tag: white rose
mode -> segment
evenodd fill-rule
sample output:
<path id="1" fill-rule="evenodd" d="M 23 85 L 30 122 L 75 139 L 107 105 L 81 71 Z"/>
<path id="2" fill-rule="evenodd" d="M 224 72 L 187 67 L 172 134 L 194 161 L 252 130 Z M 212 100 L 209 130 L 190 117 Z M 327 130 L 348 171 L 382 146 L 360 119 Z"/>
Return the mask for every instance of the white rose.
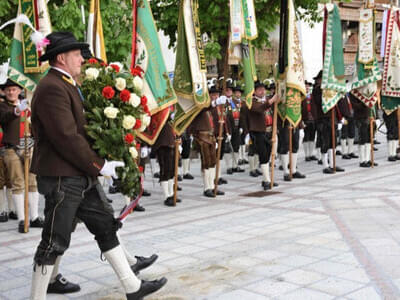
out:
<path id="1" fill-rule="evenodd" d="M 129 102 L 132 106 L 136 108 L 137 107 L 140 105 L 141 101 L 139 97 L 134 93 L 131 93 L 130 99 Z"/>
<path id="2" fill-rule="evenodd" d="M 133 84 L 136 90 L 137 89 L 138 91 L 142 91 L 143 87 L 143 81 L 139 76 L 135 76 L 133 80 Z"/>
<path id="3" fill-rule="evenodd" d="M 122 124 L 124 128 L 128 130 L 133 128 L 136 123 L 136 118 L 130 115 L 126 115 L 128 116 L 124 116 Z"/>
<path id="4" fill-rule="evenodd" d="M 139 127 L 139 132 L 144 132 L 145 131 L 147 126 L 146 126 L 143 124 L 142 123 L 140 129 Z"/>
<path id="5" fill-rule="evenodd" d="M 129 151 L 133 159 L 136 159 L 138 157 L 138 153 L 135 147 L 131 147 L 130 146 Z"/>
<path id="6" fill-rule="evenodd" d="M 99 70 L 95 68 L 88 68 L 85 72 L 86 76 L 86 80 L 87 79 L 91 81 L 97 79 L 97 78 L 99 74 Z"/>
<path id="7" fill-rule="evenodd" d="M 111 107 L 107 107 L 104 109 L 104 113 L 106 117 L 111 119 L 115 119 L 117 115 L 119 112 L 120 111 L 116 108 L 109 106 Z"/>
<path id="8" fill-rule="evenodd" d="M 121 91 L 125 89 L 126 87 L 126 80 L 123 78 L 119 77 L 115 79 L 115 86 L 117 90 Z"/>
<path id="9" fill-rule="evenodd" d="M 151 121 L 151 117 L 146 114 L 144 114 L 141 116 L 142 124 L 147 127 L 150 123 Z"/>

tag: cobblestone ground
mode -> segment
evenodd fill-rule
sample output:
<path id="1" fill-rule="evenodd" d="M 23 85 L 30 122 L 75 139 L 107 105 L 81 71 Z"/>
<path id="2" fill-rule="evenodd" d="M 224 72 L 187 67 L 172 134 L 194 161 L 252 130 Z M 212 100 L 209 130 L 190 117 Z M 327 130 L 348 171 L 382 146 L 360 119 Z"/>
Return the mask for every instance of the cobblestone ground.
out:
<path id="1" fill-rule="evenodd" d="M 252 299 L 400 299 L 400 220 L 399 181 L 400 164 L 386 162 L 386 144 L 382 135 L 378 137 L 383 143 L 375 154 L 380 167 L 369 169 L 358 168 L 358 160 L 342 160 L 339 156 L 337 161 L 347 172 L 333 175 L 322 175 L 322 167 L 313 162 L 305 163 L 301 152 L 299 160 L 299 170 L 307 175 L 306 179 L 284 183 L 282 171 L 276 171 L 276 178 L 280 186 L 274 190 L 278 193 L 262 197 L 249 197 L 244 194 L 261 190 L 260 180 L 248 177 L 248 172 L 225 177 L 230 183 L 220 188 L 227 192 L 225 196 L 212 199 L 202 197 L 199 161 L 194 161 L 191 168 L 196 180 L 179 183 L 183 190 L 179 195 L 184 201 L 175 208 L 162 206 L 161 191 L 157 182 L 152 183 L 149 172 L 145 187 L 153 192 L 151 197 L 143 199 L 141 203 L 147 210 L 143 213 L 135 213 L 128 218 L 120 233 L 126 245 L 134 254 L 146 256 L 156 252 L 160 256 L 155 265 L 142 272 L 141 279 L 152 279 L 165 275 L 169 281 L 163 289 L 149 299 Z M 73 235 L 71 246 L 63 259 L 60 270 L 68 279 L 81 285 L 81 292 L 67 296 L 49 295 L 48 299 L 97 299 L 108 300 L 125 299 L 123 292 L 110 266 L 101 260 L 99 251 L 93 238 L 81 224 Z M 32 267 L 32 257 L 40 237 L 40 230 L 33 229 L 27 234 L 18 234 L 16 220 L 0 224 L 0 298 L 12 300 L 25 299 L 29 296 Z M 113 205 L 117 211 L 123 206 L 122 196 L 112 195 Z"/>

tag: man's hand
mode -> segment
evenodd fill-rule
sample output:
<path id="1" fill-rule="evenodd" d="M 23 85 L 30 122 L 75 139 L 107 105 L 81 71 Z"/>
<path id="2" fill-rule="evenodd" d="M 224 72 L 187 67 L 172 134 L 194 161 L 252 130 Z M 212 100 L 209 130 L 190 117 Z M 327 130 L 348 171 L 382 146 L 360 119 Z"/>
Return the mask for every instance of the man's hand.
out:
<path id="1" fill-rule="evenodd" d="M 219 105 L 225 105 L 227 100 L 226 96 L 222 95 L 224 96 L 220 96 L 216 101 L 216 104 Z"/>
<path id="2" fill-rule="evenodd" d="M 280 101 L 278 94 L 276 93 L 273 97 L 268 100 L 268 103 L 271 105 L 275 103 L 275 102 L 279 103 Z"/>
<path id="3" fill-rule="evenodd" d="M 29 108 L 28 100 L 26 99 L 22 100 L 21 100 L 19 104 L 15 107 L 15 113 L 16 115 L 20 115 L 22 111 L 24 111 Z"/>
<path id="4" fill-rule="evenodd" d="M 104 165 L 102 169 L 100 170 L 100 174 L 104 176 L 109 176 L 115 178 L 117 178 L 116 172 L 116 168 L 119 167 L 125 167 L 125 163 L 121 161 L 108 161 L 106 160 Z"/>
<path id="5" fill-rule="evenodd" d="M 231 140 L 231 136 L 229 133 L 226 137 L 226 139 L 229 143 Z"/>

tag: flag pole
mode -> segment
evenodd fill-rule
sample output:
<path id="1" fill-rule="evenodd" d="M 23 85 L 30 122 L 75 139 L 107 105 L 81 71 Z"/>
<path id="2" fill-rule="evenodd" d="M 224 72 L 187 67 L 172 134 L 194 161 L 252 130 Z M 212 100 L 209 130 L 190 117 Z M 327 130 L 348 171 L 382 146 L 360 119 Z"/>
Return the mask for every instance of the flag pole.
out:
<path id="1" fill-rule="evenodd" d="M 277 114 L 278 106 L 277 108 L 278 102 L 279 101 L 275 101 L 274 105 L 273 120 L 272 138 L 271 140 L 272 144 L 271 161 L 271 179 L 270 188 L 272 189 L 274 185 L 274 172 L 275 166 L 276 148 L 276 144 L 277 138 L 276 140 L 277 132 Z"/>
<path id="2" fill-rule="evenodd" d="M 292 157 L 293 147 L 293 127 L 290 123 L 289 128 L 289 177 L 291 180 L 293 176 L 292 167 L 293 161 Z"/>
<path id="3" fill-rule="evenodd" d="M 131 64 L 131 68 L 134 68 L 135 66 L 136 49 L 136 45 L 137 23 L 137 0 L 132 0 L 132 15 L 133 19 L 132 24 L 132 53 Z"/>
<path id="4" fill-rule="evenodd" d="M 28 109 L 24 111 L 25 118 L 24 123 L 24 185 L 25 189 L 24 198 L 24 213 L 25 217 L 24 222 L 24 231 L 26 234 L 29 230 L 29 177 L 30 155 L 28 147 L 29 130 L 28 113 Z M 27 97 L 27 91 L 25 88 L 25 97 Z"/>
<path id="5" fill-rule="evenodd" d="M 374 118 L 371 114 L 370 119 L 370 140 L 371 148 L 370 152 L 371 158 L 371 167 L 374 168 L 374 136 L 373 132 Z M 371 111 L 372 113 L 372 110 Z"/>
<path id="6" fill-rule="evenodd" d="M 335 108 L 334 106 L 331 110 L 331 126 L 332 142 L 333 160 L 333 170 L 335 174 L 336 172 L 336 142 L 335 125 Z"/>
<path id="7" fill-rule="evenodd" d="M 180 136 L 176 136 L 175 143 L 175 163 L 174 168 L 175 166 L 174 173 L 174 192 L 173 203 L 175 207 L 176 205 L 177 200 L 178 184 L 178 177 L 179 159 L 179 155 L 180 157 L 179 150 L 179 145 L 181 144 L 181 140 Z"/>

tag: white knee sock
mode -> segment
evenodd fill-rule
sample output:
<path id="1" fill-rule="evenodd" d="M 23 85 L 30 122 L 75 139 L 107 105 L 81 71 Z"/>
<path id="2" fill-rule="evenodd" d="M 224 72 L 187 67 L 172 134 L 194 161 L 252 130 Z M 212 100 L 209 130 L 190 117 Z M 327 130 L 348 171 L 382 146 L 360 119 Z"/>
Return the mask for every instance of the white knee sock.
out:
<path id="1" fill-rule="evenodd" d="M 312 156 L 314 155 L 315 146 L 315 142 L 309 142 L 309 155 Z"/>
<path id="2" fill-rule="evenodd" d="M 269 168 L 269 163 L 266 163 L 261 165 L 261 169 L 263 174 L 263 181 L 265 182 L 269 182 L 271 181 L 270 177 Z"/>
<path id="3" fill-rule="evenodd" d="M 125 246 L 119 233 L 117 231 L 117 237 L 121 247 L 130 266 L 135 265 L 137 261 L 136 257 L 132 256 L 129 252 Z"/>
<path id="4" fill-rule="evenodd" d="M 281 154 L 281 164 L 283 168 L 284 172 L 284 175 L 288 175 L 289 173 L 288 162 L 289 164 L 289 154 Z"/>
<path id="5" fill-rule="evenodd" d="M 168 181 L 161 181 L 160 184 L 163 192 L 164 198 L 165 199 L 167 199 L 169 196 L 169 188 Z"/>
<path id="6" fill-rule="evenodd" d="M 323 168 L 329 168 L 328 159 L 328 153 L 323 153 L 322 156 Z"/>
<path id="7" fill-rule="evenodd" d="M 298 154 L 296 153 L 292 153 L 292 174 L 296 173 L 297 171 L 297 162 Z"/>
<path id="8" fill-rule="evenodd" d="M 54 265 L 44 265 L 40 266 L 36 265 L 35 264 L 34 269 L 32 276 L 31 294 L 30 299 L 33 300 L 45 300 L 46 298 L 47 290 L 50 279 L 53 272 Z"/>
<path id="9" fill-rule="evenodd" d="M 235 167 L 235 170 L 238 166 L 239 153 L 237 152 L 232 152 L 232 163 L 234 169 Z"/>
<path id="10" fill-rule="evenodd" d="M 253 156 L 249 156 L 248 159 L 249 163 L 249 167 L 250 171 L 254 171 L 255 169 L 255 162 L 254 164 L 255 157 Z"/>
<path id="11" fill-rule="evenodd" d="M 333 149 L 328 149 L 329 163 L 329 167 L 332 168 L 333 168 L 333 158 L 334 152 L 333 154 Z"/>
<path id="12" fill-rule="evenodd" d="M 209 170 L 208 183 L 209 189 L 210 189 L 214 190 L 215 186 L 216 172 L 216 168 L 214 167 L 215 168 L 210 168 Z M 221 168 L 220 167 L 219 172 L 221 172 Z M 221 178 L 220 176 L 219 178 Z"/>
<path id="13" fill-rule="evenodd" d="M 5 192 L 4 188 L 2 189 L 0 189 L 0 213 L 5 212 L 7 212 L 6 207 L 6 199 Z"/>
<path id="14" fill-rule="evenodd" d="M 137 278 L 131 269 L 123 250 L 121 246 L 116 246 L 116 247 L 102 254 L 105 255 L 104 256 L 111 265 L 120 281 L 124 289 L 127 294 L 132 293 L 138 291 L 141 285 L 141 281 Z"/>
<path id="15" fill-rule="evenodd" d="M 174 195 L 174 179 L 169 179 L 168 182 L 168 189 L 169 197 L 173 197 Z"/>
<path id="16" fill-rule="evenodd" d="M 25 216 L 24 209 L 24 194 L 13 194 L 13 196 L 14 204 L 16 208 L 16 212 L 18 217 L 18 221 L 24 220 Z"/>
<path id="17" fill-rule="evenodd" d="M 365 155 L 365 158 L 368 163 L 371 159 L 371 145 L 372 144 L 368 143 L 364 146 L 366 146 L 365 153 L 366 157 Z"/>
<path id="18" fill-rule="evenodd" d="M 183 175 L 185 175 L 189 173 L 190 165 L 190 159 L 182 159 L 182 167 Z"/>
<path id="19" fill-rule="evenodd" d="M 342 153 L 344 155 L 348 154 L 347 140 L 345 139 L 341 139 L 341 143 Z"/>
<path id="20" fill-rule="evenodd" d="M 362 163 L 366 161 L 365 152 L 365 148 L 366 148 L 365 144 L 363 145 L 359 145 L 359 162 Z"/>
<path id="21" fill-rule="evenodd" d="M 52 283 L 56 281 L 56 278 L 59 273 L 59 266 L 62 256 L 63 255 L 61 255 L 57 257 L 55 263 L 53 267 L 53 269 L 50 279 L 50 283 Z"/>
<path id="22" fill-rule="evenodd" d="M 255 159 L 255 160 L 254 164 L 255 162 L 254 168 L 257 169 L 258 169 L 260 161 L 259 160 L 259 155 L 257 154 L 254 155 Z"/>
<path id="23" fill-rule="evenodd" d="M 225 153 L 224 158 L 225 163 L 226 167 L 226 169 L 231 169 L 232 167 L 232 158 L 231 153 Z"/>
<path id="24" fill-rule="evenodd" d="M 29 204 L 30 218 L 32 221 L 38 218 L 38 214 L 39 198 L 39 193 L 37 192 L 29 192 Z"/>
<path id="25" fill-rule="evenodd" d="M 208 190 L 209 188 L 210 190 L 209 183 L 209 169 L 204 169 L 203 172 L 203 179 L 204 191 Z"/>
<path id="26" fill-rule="evenodd" d="M 348 150 L 348 154 L 350 154 L 354 153 L 354 139 L 352 138 L 348 138 L 350 139 L 347 139 Z"/>
<path id="27" fill-rule="evenodd" d="M 12 191 L 11 188 L 6 188 L 6 194 L 8 205 L 8 211 L 11 212 L 11 211 L 15 212 L 15 208 L 12 195 Z"/>
<path id="28" fill-rule="evenodd" d="M 317 156 L 318 160 L 322 160 L 322 157 L 323 155 L 321 151 L 321 148 L 317 148 L 316 151 L 317 149 Z"/>

